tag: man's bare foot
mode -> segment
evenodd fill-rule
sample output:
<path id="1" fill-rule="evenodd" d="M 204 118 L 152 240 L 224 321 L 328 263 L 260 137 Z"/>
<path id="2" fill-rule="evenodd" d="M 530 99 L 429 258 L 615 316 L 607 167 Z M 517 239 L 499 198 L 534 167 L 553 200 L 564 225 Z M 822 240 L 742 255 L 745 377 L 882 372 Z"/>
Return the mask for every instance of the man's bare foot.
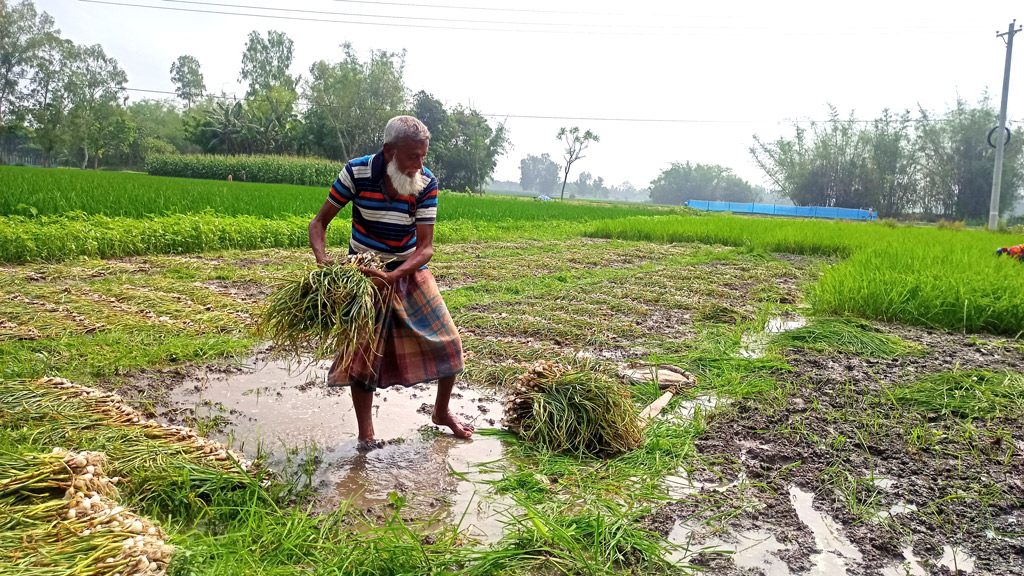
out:
<path id="1" fill-rule="evenodd" d="M 357 440 L 356 450 L 360 452 L 367 452 L 378 448 L 382 448 L 386 443 L 382 440 L 376 440 L 372 438 L 365 439 L 361 438 Z"/>
<path id="2" fill-rule="evenodd" d="M 461 438 L 470 438 L 476 429 L 470 424 L 462 424 L 449 409 L 446 414 L 440 415 L 435 411 L 432 416 L 433 423 L 440 426 L 446 426 L 450 428 L 454 436 Z"/>

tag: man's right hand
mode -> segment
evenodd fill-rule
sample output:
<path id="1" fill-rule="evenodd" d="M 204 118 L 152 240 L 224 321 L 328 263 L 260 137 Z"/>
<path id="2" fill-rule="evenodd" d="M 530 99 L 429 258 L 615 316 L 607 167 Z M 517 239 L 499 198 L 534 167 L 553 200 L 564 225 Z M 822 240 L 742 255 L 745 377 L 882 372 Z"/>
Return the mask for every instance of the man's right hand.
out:
<path id="1" fill-rule="evenodd" d="M 392 287 L 394 280 L 390 274 L 380 270 L 360 266 L 359 269 L 364 275 L 370 278 L 377 290 L 383 294 L 384 292 L 389 291 Z"/>

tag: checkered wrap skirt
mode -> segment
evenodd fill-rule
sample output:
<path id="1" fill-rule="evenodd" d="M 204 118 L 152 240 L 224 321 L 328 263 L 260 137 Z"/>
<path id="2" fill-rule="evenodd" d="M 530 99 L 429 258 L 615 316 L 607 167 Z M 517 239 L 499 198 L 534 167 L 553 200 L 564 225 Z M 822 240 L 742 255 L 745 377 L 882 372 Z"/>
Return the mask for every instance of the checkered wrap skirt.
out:
<path id="1" fill-rule="evenodd" d="M 384 295 L 376 310 L 376 323 L 373 337 L 356 352 L 350 365 L 341 365 L 336 356 L 328 375 L 328 384 L 332 386 L 360 385 L 370 391 L 395 385 L 408 386 L 457 374 L 463 371 L 463 359 L 461 339 L 430 271 L 424 268 L 395 282 L 393 289 Z"/>

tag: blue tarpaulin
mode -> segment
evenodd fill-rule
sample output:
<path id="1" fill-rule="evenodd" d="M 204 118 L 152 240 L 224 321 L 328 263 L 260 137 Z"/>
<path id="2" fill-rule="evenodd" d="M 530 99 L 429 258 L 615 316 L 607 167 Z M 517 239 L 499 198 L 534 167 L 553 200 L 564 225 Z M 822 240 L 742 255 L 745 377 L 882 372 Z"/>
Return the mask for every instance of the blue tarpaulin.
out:
<path id="1" fill-rule="evenodd" d="M 694 209 L 721 212 L 727 212 L 799 217 L 861 220 L 877 220 L 877 212 L 870 210 L 812 206 L 792 206 L 745 203 L 691 200 L 686 202 L 686 206 Z"/>

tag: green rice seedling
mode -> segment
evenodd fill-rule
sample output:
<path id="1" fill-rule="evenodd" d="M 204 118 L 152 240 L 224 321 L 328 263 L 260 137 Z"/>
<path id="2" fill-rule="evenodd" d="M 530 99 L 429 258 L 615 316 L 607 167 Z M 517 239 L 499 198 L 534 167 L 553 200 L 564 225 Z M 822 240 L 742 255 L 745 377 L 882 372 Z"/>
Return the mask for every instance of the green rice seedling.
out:
<path id="1" fill-rule="evenodd" d="M 671 243 L 692 242 L 740 247 L 749 245 L 766 251 L 843 258 L 847 260 L 823 268 L 821 277 L 809 293 L 809 302 L 817 314 L 840 316 L 851 315 L 893 322 L 967 332 L 988 332 L 1018 337 L 1024 328 L 1024 293 L 1019 288 L 1024 280 L 1024 266 L 1013 260 L 1000 260 L 993 255 L 996 248 L 1020 243 L 1020 237 L 975 230 L 953 231 L 922 227 L 891 228 L 869 223 L 833 222 L 715 216 L 692 218 L 673 216 L 651 216 L 602 221 L 594 224 L 586 234 L 596 237 Z"/>
<path id="2" fill-rule="evenodd" d="M 823 318 L 812 322 L 806 326 L 774 335 L 771 339 L 770 345 L 780 349 L 804 349 L 827 353 L 849 354 L 869 358 L 892 358 L 910 355 L 920 355 L 925 351 L 922 347 L 893 336 L 882 333 L 869 322 L 854 318 Z"/>
<path id="3" fill-rule="evenodd" d="M 678 548 L 659 535 L 642 527 L 642 518 L 651 511 L 645 508 L 630 508 L 606 499 L 600 499 L 582 510 L 571 504 L 557 503 L 536 505 L 517 497 L 516 503 L 523 513 L 510 516 L 506 524 L 506 535 L 489 551 L 469 551 L 470 562 L 463 574 L 481 575 L 548 574 L 578 574 L 601 575 L 626 574 L 668 574 L 683 567 L 672 564 L 668 557 Z"/>
<path id="4" fill-rule="evenodd" d="M 505 425 L 517 433 L 523 441 L 549 451 L 580 456 L 628 452 L 640 446 L 643 439 L 636 405 L 631 401 L 628 389 L 619 382 L 585 366 L 580 369 L 572 369 L 545 361 L 539 361 L 513 385 L 505 408 Z"/>
<path id="5" fill-rule="evenodd" d="M 0 166 L 0 215 L 32 218 L 73 214 L 146 219 L 151 217 L 175 214 L 197 214 L 208 210 L 223 216 L 256 216 L 264 218 L 303 217 L 308 221 L 325 201 L 339 170 L 331 169 L 305 181 L 313 186 L 285 184 L 249 183 L 164 177 L 143 174 Z M 601 205 L 589 203 L 540 203 L 521 198 L 497 195 L 472 196 L 441 192 L 439 222 L 465 222 L 454 235 L 463 236 L 481 223 L 535 221 L 569 221 L 587 223 L 609 218 L 657 214 L 676 214 L 685 212 L 685 208 L 642 205 Z M 544 230 L 526 230 L 523 235 L 544 234 Z M 495 236 L 495 240 L 508 240 L 508 233 Z"/>
<path id="6" fill-rule="evenodd" d="M 1024 375 L 1013 372 L 993 372 L 982 370 L 953 371 L 927 375 L 908 383 L 899 385 L 888 391 L 888 399 L 899 407 L 921 411 L 942 418 L 951 416 L 968 420 L 1002 418 L 1016 418 L 1024 414 Z"/>
<path id="7" fill-rule="evenodd" d="M 878 488 L 873 477 L 865 478 L 856 477 L 836 463 L 821 472 L 819 479 L 823 484 L 833 490 L 836 501 L 842 503 L 852 515 L 858 518 L 857 523 L 873 519 L 879 516 L 879 509 L 883 494 L 882 490 Z"/>
<path id="8" fill-rule="evenodd" d="M 330 358 L 336 354 L 343 364 L 350 363 L 358 347 L 370 339 L 375 325 L 375 303 L 378 293 L 371 280 L 360 271 L 356 262 L 352 261 L 309 270 L 296 278 L 282 279 L 279 286 L 270 296 L 258 315 L 256 329 L 258 335 L 272 342 L 280 352 L 300 358 L 306 353 L 311 353 L 314 360 Z"/>

